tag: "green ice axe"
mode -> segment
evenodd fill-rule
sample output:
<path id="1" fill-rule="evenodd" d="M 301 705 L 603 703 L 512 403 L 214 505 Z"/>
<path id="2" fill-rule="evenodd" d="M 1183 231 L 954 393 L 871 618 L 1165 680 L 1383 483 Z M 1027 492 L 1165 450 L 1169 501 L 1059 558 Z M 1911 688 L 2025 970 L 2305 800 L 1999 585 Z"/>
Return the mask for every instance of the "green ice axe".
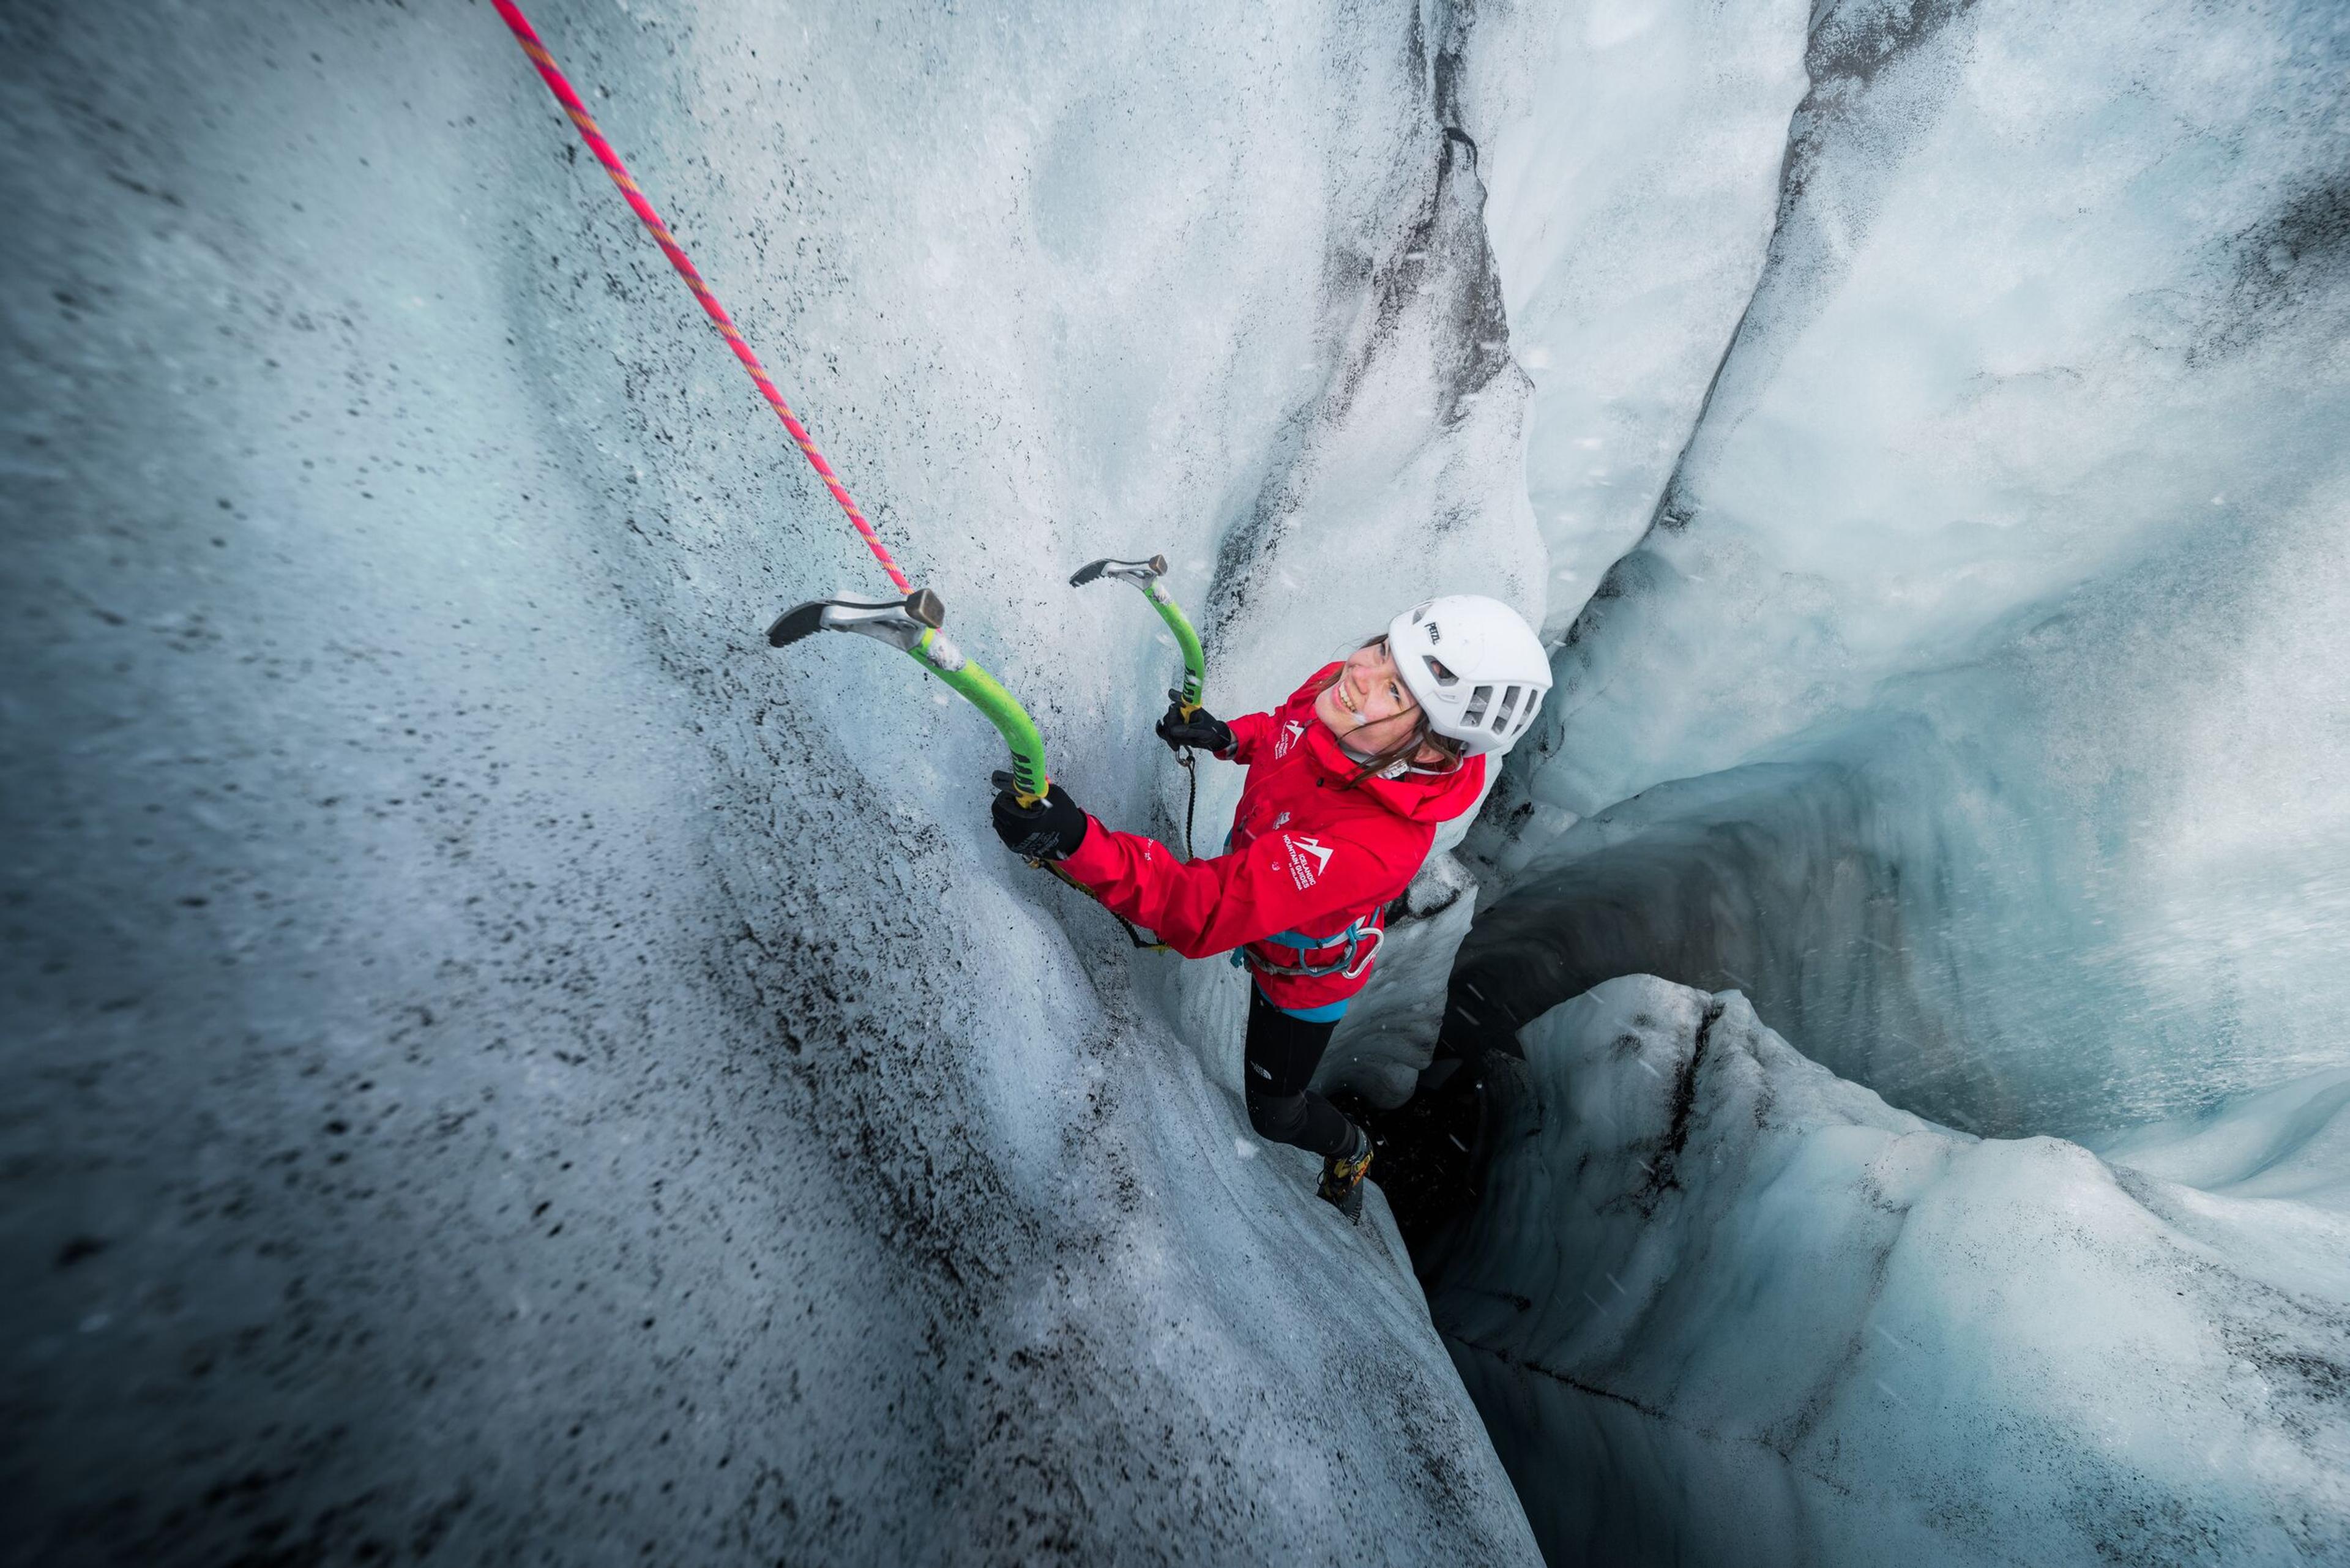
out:
<path id="1" fill-rule="evenodd" d="M 1204 657 L 1196 631 L 1160 580 L 1169 569 L 1164 555 L 1155 556 L 1145 561 L 1127 561 L 1105 558 L 1090 562 L 1070 576 L 1070 586 L 1076 587 L 1107 577 L 1130 582 L 1144 594 L 1177 640 L 1182 653 L 1185 672 L 1181 688 L 1170 693 L 1187 720 L 1201 707 L 1204 686 Z"/>
<path id="2" fill-rule="evenodd" d="M 1050 784 L 1042 739 L 1030 715 L 986 670 L 967 657 L 941 630 L 944 606 L 931 590 L 917 589 L 902 600 L 867 602 L 840 599 L 807 600 L 783 612 L 767 629 L 769 644 L 781 649 L 822 630 L 856 631 L 902 650 L 974 705 L 1001 732 L 1013 756 L 1012 786 L 1024 808 L 1045 797 Z"/>
<path id="3" fill-rule="evenodd" d="M 944 607 L 933 591 L 919 588 L 900 601 L 867 602 L 839 599 L 805 601 L 785 611 L 768 628 L 768 642 L 780 649 L 823 630 L 858 632 L 900 649 L 975 705 L 999 730 L 1012 753 L 1014 770 L 993 774 L 993 787 L 1014 792 L 1023 808 L 1035 805 L 1051 787 L 1041 738 L 1030 715 L 991 674 L 967 657 L 941 631 Z M 1055 864 L 1030 861 L 1093 898 L 1093 893 Z M 1149 948 L 1128 922 L 1119 919 L 1136 947 Z"/>

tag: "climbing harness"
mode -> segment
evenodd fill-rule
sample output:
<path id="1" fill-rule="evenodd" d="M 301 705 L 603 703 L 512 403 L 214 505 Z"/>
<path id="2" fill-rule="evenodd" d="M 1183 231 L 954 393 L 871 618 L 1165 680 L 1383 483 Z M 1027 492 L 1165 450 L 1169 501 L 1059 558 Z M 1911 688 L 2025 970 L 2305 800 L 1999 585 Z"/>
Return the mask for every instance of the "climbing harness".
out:
<path id="1" fill-rule="evenodd" d="M 1014 757 L 1014 788 L 1024 807 L 1044 797 L 1050 783 L 1042 741 L 1031 717 L 992 675 L 941 633 L 944 607 L 935 592 L 912 586 L 779 391 L 732 318 L 640 189 L 515 0 L 493 0 L 494 6 L 588 147 L 686 285 L 897 589 L 906 597 L 893 602 L 869 603 L 842 599 L 808 601 L 787 609 L 767 628 L 770 645 L 782 648 L 820 630 L 851 631 L 873 637 L 907 653 L 980 710 L 1002 734 Z"/>
<path id="2" fill-rule="evenodd" d="M 1256 940 L 1260 942 L 1290 948 L 1297 953 L 1298 962 L 1295 966 L 1276 964 L 1244 947 L 1233 950 L 1232 961 L 1235 967 L 1246 967 L 1262 974 L 1289 977 L 1318 978 L 1335 975 L 1353 981 L 1371 963 L 1386 932 L 1371 917 L 1364 917 L 1335 935 L 1317 938 L 1289 930 Z M 1345 952 L 1337 961 L 1326 965 L 1306 965 L 1305 953 L 1345 943 Z"/>
<path id="3" fill-rule="evenodd" d="M 1197 633 L 1161 580 L 1169 569 L 1165 556 L 1158 555 L 1142 561 L 1099 558 L 1079 568 L 1069 579 L 1071 587 L 1081 587 L 1097 580 L 1111 579 L 1128 582 L 1141 591 L 1173 635 L 1182 654 L 1184 671 L 1180 687 L 1169 690 L 1169 697 L 1187 720 L 1201 710 L 1204 688 L 1204 657 Z M 1187 791 L 1183 851 L 1186 861 L 1195 858 L 1193 842 L 1198 791 L 1194 749 L 1185 746 L 1177 753 L 1176 763 L 1186 771 Z"/>

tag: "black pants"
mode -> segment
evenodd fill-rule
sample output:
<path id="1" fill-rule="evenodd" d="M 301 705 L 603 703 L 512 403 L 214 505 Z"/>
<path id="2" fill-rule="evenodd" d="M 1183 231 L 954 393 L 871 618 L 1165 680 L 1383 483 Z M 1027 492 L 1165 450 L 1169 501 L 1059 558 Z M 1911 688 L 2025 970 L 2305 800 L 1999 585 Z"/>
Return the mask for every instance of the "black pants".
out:
<path id="1" fill-rule="evenodd" d="M 1298 1147 L 1326 1158 L 1352 1150 L 1356 1134 L 1352 1124 L 1326 1100 L 1307 1088 L 1335 1029 L 1336 1022 L 1307 1022 L 1281 1012 L 1253 983 L 1245 1040 L 1245 1100 L 1252 1126 L 1265 1139 Z"/>

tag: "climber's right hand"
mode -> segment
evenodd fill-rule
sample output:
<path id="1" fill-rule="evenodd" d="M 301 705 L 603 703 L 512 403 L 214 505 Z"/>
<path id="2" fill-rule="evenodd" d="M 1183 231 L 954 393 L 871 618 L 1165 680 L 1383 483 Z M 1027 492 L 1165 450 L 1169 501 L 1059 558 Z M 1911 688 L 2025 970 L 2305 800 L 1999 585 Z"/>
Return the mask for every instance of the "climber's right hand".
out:
<path id="1" fill-rule="evenodd" d="M 1076 851 L 1087 836 L 1088 817 L 1058 783 L 1049 784 L 1046 796 L 1024 806 L 1007 782 L 1000 783 L 992 807 L 993 826 L 1006 847 L 1033 860 L 1057 860 Z"/>
<path id="2" fill-rule="evenodd" d="M 1172 749 L 1197 748 L 1221 755 L 1231 752 L 1235 742 L 1231 728 L 1202 707 L 1194 709 L 1187 719 L 1179 701 L 1174 701 L 1156 726 L 1156 734 Z"/>

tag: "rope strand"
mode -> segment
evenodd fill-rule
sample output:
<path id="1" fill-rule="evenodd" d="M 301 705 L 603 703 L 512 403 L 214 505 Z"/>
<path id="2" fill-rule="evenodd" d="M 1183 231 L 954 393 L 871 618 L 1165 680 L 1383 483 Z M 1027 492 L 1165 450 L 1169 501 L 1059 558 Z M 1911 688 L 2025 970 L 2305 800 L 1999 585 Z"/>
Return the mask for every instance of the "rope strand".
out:
<path id="1" fill-rule="evenodd" d="M 619 159 L 530 24 L 513 0 L 493 0 L 493 5 L 587 144 L 685 283 L 898 590 L 911 595 L 910 583 L 809 436 L 726 311 Z"/>

